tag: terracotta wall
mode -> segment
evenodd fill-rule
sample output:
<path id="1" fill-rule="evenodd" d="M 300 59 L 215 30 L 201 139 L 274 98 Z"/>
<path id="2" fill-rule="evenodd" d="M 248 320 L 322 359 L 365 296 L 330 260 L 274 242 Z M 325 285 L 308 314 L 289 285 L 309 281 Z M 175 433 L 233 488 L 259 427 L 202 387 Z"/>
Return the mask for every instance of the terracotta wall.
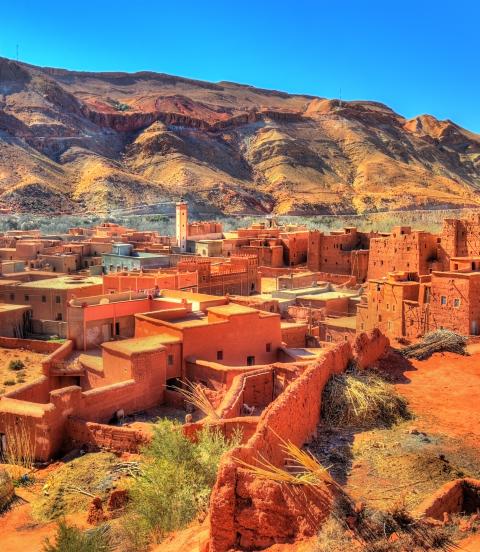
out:
<path id="1" fill-rule="evenodd" d="M 113 426 L 85 421 L 71 416 L 67 421 L 66 426 L 66 438 L 71 442 L 72 446 L 77 446 L 88 445 L 96 449 L 103 449 L 115 452 L 125 452 L 138 453 L 140 449 L 148 440 L 148 436 L 137 429 L 123 426 Z"/>
<path id="2" fill-rule="evenodd" d="M 322 391 L 331 374 L 344 371 L 353 355 L 350 345 L 346 342 L 330 350 L 316 363 L 311 365 L 274 401 L 266 408 L 261 416 L 255 433 L 247 443 L 223 455 L 210 504 L 210 531 L 209 552 L 224 552 L 237 547 L 248 550 L 265 548 L 279 542 L 290 542 L 296 538 L 315 535 L 323 520 L 329 515 L 332 502 L 328 489 L 322 494 L 308 496 L 308 490 L 300 496 L 296 496 L 292 489 L 255 477 L 238 465 L 237 458 L 252 464 L 261 456 L 276 466 L 283 466 L 286 459 L 280 445 L 280 438 L 301 446 L 316 434 L 320 417 Z M 363 354 L 360 364 L 374 360 L 375 354 L 384 349 L 376 342 L 381 341 L 378 335 L 364 336 L 363 347 L 356 348 Z M 369 351 L 368 342 L 373 346 Z"/>

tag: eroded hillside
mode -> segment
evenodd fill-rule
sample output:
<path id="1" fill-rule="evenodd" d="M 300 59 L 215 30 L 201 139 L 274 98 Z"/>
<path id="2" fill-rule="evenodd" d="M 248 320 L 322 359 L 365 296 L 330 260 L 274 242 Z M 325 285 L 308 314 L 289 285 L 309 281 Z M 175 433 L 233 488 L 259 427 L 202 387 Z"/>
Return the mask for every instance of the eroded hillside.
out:
<path id="1" fill-rule="evenodd" d="M 153 73 L 86 73 L 36 67 L 0 58 L 0 203 L 13 210 L 70 212 L 76 209 L 101 212 L 172 200 L 185 196 L 200 209 L 208 212 L 302 214 L 364 212 L 380 210 L 480 205 L 480 136 L 465 130 L 449 121 L 440 121 L 426 114 L 408 121 L 384 105 L 373 102 L 344 102 L 264 90 L 228 82 L 210 83 Z"/>

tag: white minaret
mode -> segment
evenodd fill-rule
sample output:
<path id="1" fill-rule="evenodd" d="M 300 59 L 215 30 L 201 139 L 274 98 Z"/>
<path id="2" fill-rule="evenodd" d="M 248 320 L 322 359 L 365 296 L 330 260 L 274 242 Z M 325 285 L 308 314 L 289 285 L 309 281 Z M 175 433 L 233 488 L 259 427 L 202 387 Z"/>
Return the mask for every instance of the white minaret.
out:
<path id="1" fill-rule="evenodd" d="M 188 204 L 182 200 L 176 203 L 176 235 L 177 245 L 180 249 L 181 254 L 186 252 L 188 213 Z"/>

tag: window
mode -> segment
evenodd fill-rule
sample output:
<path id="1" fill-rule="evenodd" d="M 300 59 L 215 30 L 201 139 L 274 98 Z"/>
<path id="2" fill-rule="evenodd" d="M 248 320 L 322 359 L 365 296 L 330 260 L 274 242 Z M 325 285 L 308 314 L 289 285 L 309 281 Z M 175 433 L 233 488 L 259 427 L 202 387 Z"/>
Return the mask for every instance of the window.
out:
<path id="1" fill-rule="evenodd" d="M 329 342 L 333 341 L 332 340 L 332 336 L 328 334 L 326 337 L 326 341 Z"/>
<path id="2" fill-rule="evenodd" d="M 390 310 L 390 306 L 387 302 L 386 306 L 386 310 L 389 311 Z"/>
<path id="3" fill-rule="evenodd" d="M 56 316 L 56 320 L 58 321 L 62 321 L 63 319 L 62 313 L 58 313 Z"/>
<path id="4" fill-rule="evenodd" d="M 266 352 L 271 352 L 271 343 L 266 343 Z"/>
<path id="5" fill-rule="evenodd" d="M 453 302 L 454 309 L 455 308 L 459 308 L 461 303 L 461 302 L 460 298 L 455 298 Z"/>
<path id="6" fill-rule="evenodd" d="M 15 300 L 15 296 L 14 294 L 10 294 L 10 296 L 9 296 L 11 301 L 14 301 Z"/>
<path id="7" fill-rule="evenodd" d="M 46 303 L 47 299 L 45 295 L 42 295 L 41 299 L 42 303 Z"/>
<path id="8" fill-rule="evenodd" d="M 24 300 L 27 301 L 29 301 L 29 295 L 27 294 L 24 295 Z"/>
<path id="9" fill-rule="evenodd" d="M 388 321 L 387 328 L 388 326 L 388 330 L 391 330 L 391 325 L 392 327 L 391 322 L 392 321 Z"/>
<path id="10" fill-rule="evenodd" d="M 393 304 L 392 307 L 392 311 L 395 312 L 396 308 L 395 304 Z"/>
<path id="11" fill-rule="evenodd" d="M 255 364 L 255 357 L 253 356 L 247 356 L 247 366 L 251 366 Z"/>
<path id="12" fill-rule="evenodd" d="M 58 304 L 62 303 L 61 302 L 61 297 L 57 295 L 55 298 L 55 302 Z"/>
<path id="13" fill-rule="evenodd" d="M 174 358 L 173 354 L 169 354 L 167 358 L 167 362 L 168 366 L 173 366 L 174 362 Z"/>
<path id="14" fill-rule="evenodd" d="M 120 335 L 120 324 L 121 323 L 117 322 L 115 324 L 115 335 Z"/>
<path id="15" fill-rule="evenodd" d="M 218 350 L 217 353 L 217 360 L 223 360 L 223 350 Z"/>
<path id="16" fill-rule="evenodd" d="M 447 303 L 447 297 L 442 295 L 441 298 L 441 305 L 446 305 Z"/>

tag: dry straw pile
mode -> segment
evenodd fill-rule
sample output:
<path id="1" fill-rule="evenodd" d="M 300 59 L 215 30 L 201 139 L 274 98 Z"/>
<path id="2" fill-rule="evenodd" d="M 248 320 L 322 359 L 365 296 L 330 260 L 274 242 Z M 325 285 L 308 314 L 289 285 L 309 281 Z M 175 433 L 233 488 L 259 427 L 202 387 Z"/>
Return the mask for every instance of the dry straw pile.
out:
<path id="1" fill-rule="evenodd" d="M 428 358 L 435 352 L 451 352 L 463 355 L 467 354 L 466 349 L 467 341 L 466 337 L 448 330 L 436 330 L 425 335 L 421 341 L 401 349 L 399 352 L 407 358 L 413 358 L 418 360 L 422 360 Z"/>

